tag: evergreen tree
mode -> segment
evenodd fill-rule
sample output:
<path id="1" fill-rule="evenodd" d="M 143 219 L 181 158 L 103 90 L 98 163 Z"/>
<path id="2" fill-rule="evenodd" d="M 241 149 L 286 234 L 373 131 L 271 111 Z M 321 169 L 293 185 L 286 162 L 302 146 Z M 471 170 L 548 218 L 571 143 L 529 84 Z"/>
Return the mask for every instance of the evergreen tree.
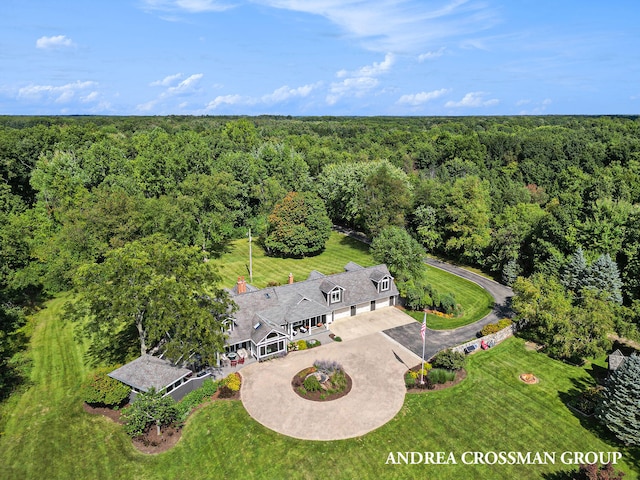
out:
<path id="1" fill-rule="evenodd" d="M 606 298 L 620 304 L 622 303 L 622 284 L 618 268 L 608 253 L 600 256 L 590 267 L 588 271 L 588 277 L 585 286 L 604 293 Z"/>
<path id="2" fill-rule="evenodd" d="M 586 278 L 588 274 L 589 270 L 582 248 L 578 248 L 571 258 L 567 265 L 565 266 L 561 282 L 566 288 L 575 292 L 579 292 L 585 285 Z"/>
<path id="3" fill-rule="evenodd" d="M 597 418 L 623 442 L 627 445 L 640 446 L 640 356 L 634 354 L 625 359 L 624 363 L 611 375 L 602 396 L 596 412 Z"/>

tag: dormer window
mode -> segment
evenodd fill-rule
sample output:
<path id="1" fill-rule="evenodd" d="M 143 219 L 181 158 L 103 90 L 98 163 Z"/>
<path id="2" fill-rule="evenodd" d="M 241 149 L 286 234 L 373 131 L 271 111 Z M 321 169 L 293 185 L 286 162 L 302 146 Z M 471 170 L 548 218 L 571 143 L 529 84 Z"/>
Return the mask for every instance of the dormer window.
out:
<path id="1" fill-rule="evenodd" d="M 341 291 L 338 287 L 330 292 L 330 302 L 331 304 L 335 303 L 339 303 L 341 300 Z"/>
<path id="2" fill-rule="evenodd" d="M 386 291 L 390 289 L 390 281 L 389 277 L 384 277 L 380 282 L 380 287 L 379 285 L 380 291 Z"/>

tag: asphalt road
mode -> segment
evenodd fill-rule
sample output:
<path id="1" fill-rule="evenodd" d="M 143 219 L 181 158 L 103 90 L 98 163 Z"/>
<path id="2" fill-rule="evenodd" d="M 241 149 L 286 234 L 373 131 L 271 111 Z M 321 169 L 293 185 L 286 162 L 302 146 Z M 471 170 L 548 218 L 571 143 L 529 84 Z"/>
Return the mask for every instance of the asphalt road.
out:
<path id="1" fill-rule="evenodd" d="M 432 267 L 436 267 L 471 281 L 485 289 L 494 297 L 494 308 L 487 316 L 472 324 L 452 330 L 435 330 L 427 329 L 425 340 L 425 359 L 430 358 L 441 350 L 464 343 L 475 338 L 484 325 L 494 323 L 503 318 L 512 316 L 512 311 L 510 307 L 510 301 L 513 294 L 512 289 L 496 282 L 464 269 L 435 259 L 427 259 L 426 263 Z M 421 357 L 423 346 L 420 331 L 421 325 L 418 321 L 383 331 L 384 333 L 416 354 Z"/>

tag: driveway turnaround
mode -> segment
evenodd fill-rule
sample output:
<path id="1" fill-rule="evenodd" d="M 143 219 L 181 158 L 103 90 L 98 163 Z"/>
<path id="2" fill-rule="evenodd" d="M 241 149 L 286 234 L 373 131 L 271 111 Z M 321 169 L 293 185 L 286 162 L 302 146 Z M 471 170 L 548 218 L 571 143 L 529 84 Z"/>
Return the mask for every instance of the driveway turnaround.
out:
<path id="1" fill-rule="evenodd" d="M 285 357 L 247 366 L 240 371 L 243 379 L 241 398 L 248 413 L 257 421 L 266 427 L 284 435 L 306 440 L 336 440 L 361 436 L 383 425 L 392 419 L 402 407 L 405 394 L 403 372 L 421 362 L 419 357 L 381 333 L 374 333 L 347 341 L 331 343 L 312 349 L 290 353 Z M 293 390 L 291 382 L 295 374 L 314 363 L 317 359 L 338 361 L 352 380 L 352 388 L 348 395 L 332 401 L 320 402 L 306 400 L 298 396 Z"/>
<path id="2" fill-rule="evenodd" d="M 440 268 L 448 272 L 469 280 L 486 289 L 494 297 L 494 308 L 488 315 L 476 322 L 466 326 L 450 330 L 435 330 L 427 329 L 425 340 L 425 359 L 429 359 L 441 350 L 462 344 L 476 337 L 477 332 L 481 330 L 486 324 L 495 323 L 505 317 L 511 317 L 510 302 L 513 292 L 511 288 L 459 267 L 433 259 L 428 259 L 427 262 L 430 266 Z M 418 355 L 422 355 L 422 339 L 420 335 L 421 323 L 414 322 L 386 330 L 383 332 Z"/>

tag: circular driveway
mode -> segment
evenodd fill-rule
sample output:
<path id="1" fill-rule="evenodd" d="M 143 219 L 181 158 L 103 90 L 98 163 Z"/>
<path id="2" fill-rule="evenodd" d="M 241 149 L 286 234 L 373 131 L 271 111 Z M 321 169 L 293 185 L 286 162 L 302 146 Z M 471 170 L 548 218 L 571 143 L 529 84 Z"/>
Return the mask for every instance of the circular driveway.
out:
<path id="1" fill-rule="evenodd" d="M 398 413 L 404 403 L 405 389 L 403 375 L 406 370 L 420 362 L 420 358 L 382 333 L 376 333 L 344 342 L 335 342 L 308 350 L 290 353 L 286 357 L 249 365 L 240 371 L 243 379 L 241 394 L 242 401 L 249 414 L 262 425 L 284 435 L 306 440 L 335 440 L 361 436 L 387 423 Z M 352 380 L 352 389 L 349 394 L 336 400 L 325 402 L 316 402 L 303 399 L 294 392 L 291 386 L 292 377 L 304 368 L 312 365 L 316 359 L 334 360 L 340 363 Z"/>

